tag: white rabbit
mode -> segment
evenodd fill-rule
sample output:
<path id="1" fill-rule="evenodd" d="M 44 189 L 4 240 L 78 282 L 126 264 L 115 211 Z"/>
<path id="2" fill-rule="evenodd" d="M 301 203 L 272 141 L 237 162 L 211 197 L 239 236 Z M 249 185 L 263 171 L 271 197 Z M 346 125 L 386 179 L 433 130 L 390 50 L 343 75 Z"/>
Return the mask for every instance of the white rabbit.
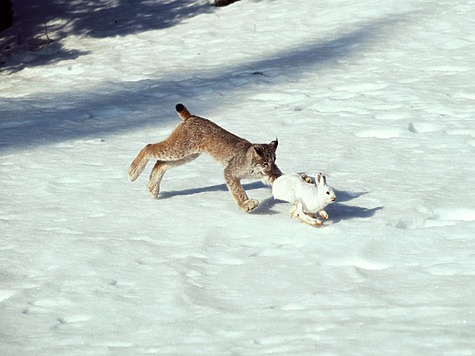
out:
<path id="1" fill-rule="evenodd" d="M 332 188 L 326 184 L 326 177 L 321 173 L 317 174 L 315 178 L 315 183 L 311 182 L 311 179 L 305 175 L 294 173 L 289 174 L 285 174 L 277 178 L 273 183 L 272 192 L 275 199 L 283 200 L 291 203 L 291 209 L 290 213 L 292 218 L 298 217 L 303 221 L 311 225 L 322 225 L 322 220 L 316 216 L 317 212 L 323 220 L 328 218 L 328 214 L 323 209 L 329 204 L 336 201 L 336 196 Z"/>

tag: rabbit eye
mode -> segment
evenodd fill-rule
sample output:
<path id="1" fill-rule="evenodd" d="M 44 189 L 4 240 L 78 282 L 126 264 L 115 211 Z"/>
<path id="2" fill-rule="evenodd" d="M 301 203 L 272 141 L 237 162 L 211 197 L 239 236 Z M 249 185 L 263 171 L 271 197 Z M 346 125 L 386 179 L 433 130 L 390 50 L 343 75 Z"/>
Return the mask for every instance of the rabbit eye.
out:
<path id="1" fill-rule="evenodd" d="M 330 192 L 328 191 L 325 193 L 328 195 L 330 195 Z"/>

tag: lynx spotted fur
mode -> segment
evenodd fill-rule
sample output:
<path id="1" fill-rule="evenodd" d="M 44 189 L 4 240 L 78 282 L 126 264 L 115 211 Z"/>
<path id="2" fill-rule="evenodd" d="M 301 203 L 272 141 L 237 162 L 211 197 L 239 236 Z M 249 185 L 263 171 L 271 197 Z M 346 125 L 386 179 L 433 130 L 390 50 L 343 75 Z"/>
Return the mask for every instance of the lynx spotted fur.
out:
<path id="1" fill-rule="evenodd" d="M 157 160 L 151 172 L 147 189 L 155 199 L 159 194 L 161 180 L 167 170 L 187 163 L 195 159 L 204 151 L 209 154 L 224 165 L 224 176 L 227 186 L 240 209 L 247 212 L 254 210 L 260 203 L 254 199 L 249 199 L 241 184 L 241 179 L 262 179 L 271 185 L 282 173 L 275 163 L 278 141 L 274 140 L 268 144 L 254 144 L 229 132 L 207 119 L 192 115 L 183 104 L 176 104 L 176 111 L 183 120 L 170 135 L 167 139 L 158 143 L 146 145 L 139 153 L 130 166 L 128 171 L 129 179 L 134 182 L 145 168 L 150 159 Z"/>

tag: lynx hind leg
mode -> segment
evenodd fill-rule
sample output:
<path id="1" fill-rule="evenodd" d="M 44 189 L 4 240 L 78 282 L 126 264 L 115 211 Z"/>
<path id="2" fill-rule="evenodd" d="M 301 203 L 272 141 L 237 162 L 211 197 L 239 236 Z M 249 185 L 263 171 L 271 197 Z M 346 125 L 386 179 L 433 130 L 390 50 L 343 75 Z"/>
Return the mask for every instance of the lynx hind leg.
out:
<path id="1" fill-rule="evenodd" d="M 179 160 L 171 161 L 163 161 L 157 160 L 151 172 L 149 182 L 147 188 L 153 198 L 157 198 L 160 190 L 160 184 L 162 179 L 164 175 L 167 170 L 187 163 L 192 161 L 197 158 L 201 154 L 193 154 L 189 156 Z"/>
<path id="2" fill-rule="evenodd" d="M 147 186 L 147 190 L 151 193 L 152 198 L 157 198 L 159 193 L 161 181 L 167 169 L 166 166 L 166 162 L 158 160 L 157 160 L 151 172 L 149 182 Z"/>
<path id="3" fill-rule="evenodd" d="M 141 173 L 142 173 L 146 166 L 150 158 L 149 157 L 150 144 L 148 144 L 141 150 L 137 156 L 133 161 L 130 166 L 128 170 L 128 176 L 130 181 L 134 182 Z"/>
<path id="4" fill-rule="evenodd" d="M 131 164 L 128 171 L 130 180 L 134 182 L 142 172 L 150 159 L 155 159 L 168 162 L 173 161 L 180 161 L 184 159 L 186 164 L 187 158 L 199 153 L 189 145 L 182 145 L 184 139 L 178 139 L 183 135 L 179 125 L 175 130 L 167 139 L 158 143 L 146 145 L 139 153 L 135 159 Z"/>

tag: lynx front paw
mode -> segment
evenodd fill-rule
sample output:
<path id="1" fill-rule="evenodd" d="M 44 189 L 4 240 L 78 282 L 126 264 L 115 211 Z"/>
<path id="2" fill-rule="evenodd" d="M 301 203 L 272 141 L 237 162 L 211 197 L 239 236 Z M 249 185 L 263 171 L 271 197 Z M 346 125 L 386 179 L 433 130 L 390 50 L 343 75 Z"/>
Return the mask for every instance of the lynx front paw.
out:
<path id="1" fill-rule="evenodd" d="M 254 199 L 249 199 L 240 204 L 240 206 L 239 206 L 242 211 L 249 212 L 253 210 L 258 207 L 259 203 L 259 201 Z"/>

